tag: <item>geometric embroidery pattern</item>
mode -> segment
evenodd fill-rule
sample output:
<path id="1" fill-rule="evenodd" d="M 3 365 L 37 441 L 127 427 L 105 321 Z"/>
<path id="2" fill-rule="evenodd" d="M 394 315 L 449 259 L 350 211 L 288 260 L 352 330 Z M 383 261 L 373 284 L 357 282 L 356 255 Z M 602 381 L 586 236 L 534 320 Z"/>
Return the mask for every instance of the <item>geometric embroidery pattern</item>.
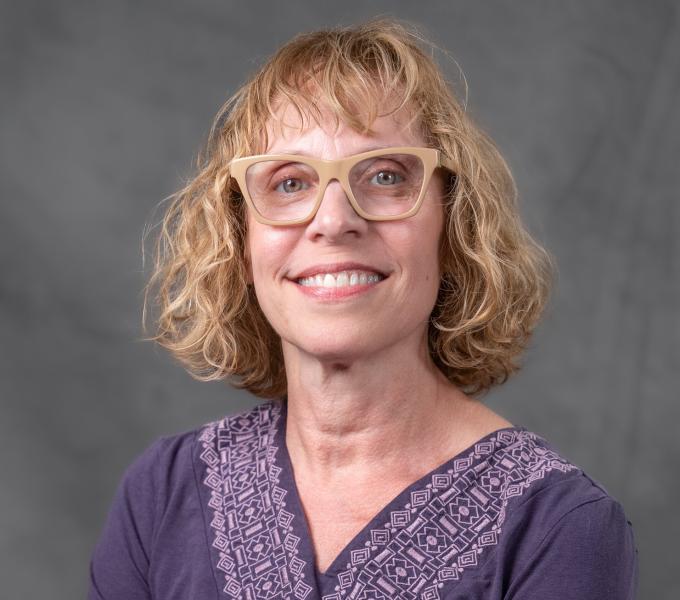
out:
<path id="1" fill-rule="evenodd" d="M 224 574 L 223 592 L 230 598 L 263 599 L 293 598 L 304 600 L 313 588 L 302 580 L 303 561 L 295 554 L 296 539 L 290 526 L 291 515 L 283 509 L 286 491 L 279 488 L 277 476 L 281 469 L 272 468 L 276 449 L 272 443 L 279 412 L 274 405 L 263 404 L 248 412 L 228 417 L 205 427 L 198 438 L 202 446 L 201 459 L 205 465 L 204 485 L 210 488 L 209 506 L 212 511 L 213 546 L 220 552 L 216 568 Z"/>
<path id="2" fill-rule="evenodd" d="M 498 431 L 477 444 L 466 456 L 459 456 L 419 482 L 420 487 L 410 489 L 403 506 L 391 506 L 381 527 L 370 529 L 348 549 L 346 567 L 336 575 L 330 592 L 322 596 L 323 600 L 434 599 L 478 565 L 482 554 L 498 544 L 509 502 L 524 493 L 537 481 L 553 470 L 567 471 L 578 468 L 541 444 L 539 435 L 523 429 L 506 429 Z M 212 543 L 219 557 L 216 567 L 224 576 L 223 592 L 230 598 L 311 600 L 320 596 L 313 593 L 316 582 L 305 582 L 306 557 L 300 557 L 298 543 L 305 530 L 285 508 L 285 498 L 288 492 L 278 485 L 281 470 L 276 461 L 279 450 L 274 443 L 282 409 L 278 403 L 266 402 L 249 411 L 206 425 L 199 437 L 202 446 L 200 457 L 205 467 L 202 482 L 210 491 Z"/>

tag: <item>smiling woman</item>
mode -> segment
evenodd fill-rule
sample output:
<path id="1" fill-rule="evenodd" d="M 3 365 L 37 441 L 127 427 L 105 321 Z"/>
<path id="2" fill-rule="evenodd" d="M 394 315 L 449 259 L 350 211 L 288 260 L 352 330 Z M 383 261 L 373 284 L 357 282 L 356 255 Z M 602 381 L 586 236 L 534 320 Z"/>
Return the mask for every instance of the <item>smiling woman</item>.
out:
<path id="1" fill-rule="evenodd" d="M 256 408 L 156 442 L 126 471 L 92 561 L 90 598 L 299 598 L 350 599 L 387 598 L 632 598 L 637 584 L 637 558 L 632 530 L 620 504 L 584 472 L 557 453 L 546 440 L 485 407 L 479 398 L 512 375 L 546 304 L 552 273 L 550 257 L 526 232 L 518 216 L 512 177 L 494 145 L 470 120 L 413 31 L 389 20 L 302 35 L 287 43 L 218 113 L 198 175 L 175 199 L 165 216 L 150 293 L 159 309 L 155 339 L 180 359 L 197 379 L 228 379 L 266 400 Z"/>

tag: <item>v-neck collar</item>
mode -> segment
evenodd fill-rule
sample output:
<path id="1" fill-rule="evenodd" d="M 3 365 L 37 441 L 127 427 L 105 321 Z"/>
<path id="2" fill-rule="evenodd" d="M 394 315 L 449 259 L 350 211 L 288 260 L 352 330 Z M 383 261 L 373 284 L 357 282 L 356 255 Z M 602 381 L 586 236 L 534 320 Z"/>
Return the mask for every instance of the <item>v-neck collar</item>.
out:
<path id="1" fill-rule="evenodd" d="M 433 485 L 432 479 L 441 474 L 447 482 L 452 474 L 454 478 L 461 472 L 472 468 L 476 458 L 478 463 L 489 453 L 514 441 L 516 436 L 498 436 L 504 432 L 517 434 L 528 430 L 524 426 L 513 426 L 500 428 L 484 436 L 405 487 L 376 513 L 335 557 L 327 569 L 322 572 L 316 566 L 316 558 L 309 523 L 307 519 L 295 480 L 294 471 L 286 441 L 287 401 L 283 400 L 280 406 L 280 416 L 277 420 L 273 437 L 278 451 L 274 460 L 282 471 L 280 476 L 285 477 L 289 503 L 300 518 L 291 523 L 293 532 L 299 537 L 305 554 L 313 561 L 313 570 L 321 592 L 328 593 L 336 588 L 338 575 L 352 569 L 353 562 L 351 554 L 353 550 L 369 555 L 378 550 L 381 545 L 398 534 L 399 530 L 408 524 L 409 514 L 415 514 L 439 488 Z M 475 457 L 475 449 L 481 452 Z"/>
<path id="2" fill-rule="evenodd" d="M 483 556 L 499 543 L 509 501 L 526 493 L 532 485 L 553 470 L 567 471 L 578 468 L 561 458 L 541 437 L 520 426 L 502 428 L 488 434 L 403 489 L 371 519 L 339 553 L 324 573 L 318 572 L 309 528 L 295 483 L 292 466 L 285 441 L 287 408 L 283 402 L 266 402 L 246 411 L 205 426 L 197 436 L 196 475 L 202 501 L 216 583 L 226 597 L 274 600 L 360 600 L 379 597 L 435 598 L 457 586 L 466 571 L 477 569 Z"/>

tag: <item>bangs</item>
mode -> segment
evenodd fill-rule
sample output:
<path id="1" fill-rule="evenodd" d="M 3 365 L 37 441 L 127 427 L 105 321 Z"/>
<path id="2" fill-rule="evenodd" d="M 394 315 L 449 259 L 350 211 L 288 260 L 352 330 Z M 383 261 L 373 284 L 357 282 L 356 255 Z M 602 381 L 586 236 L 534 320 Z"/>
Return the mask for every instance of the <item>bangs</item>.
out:
<path id="1" fill-rule="evenodd" d="M 416 43 L 416 38 L 411 39 L 389 29 L 367 27 L 362 36 L 342 30 L 324 31 L 298 36 L 278 52 L 251 83 L 245 97 L 246 111 L 250 116 L 249 121 L 263 146 L 256 151 L 261 154 L 267 146 L 266 124 L 274 123 L 281 127 L 297 127 L 300 131 L 314 125 L 328 127 L 329 115 L 336 129 L 343 124 L 364 135 L 373 135 L 371 127 L 376 118 L 393 114 L 405 108 L 409 111 L 408 127 L 422 117 L 427 77 L 422 77 L 428 66 L 426 58 Z M 289 106 L 294 110 L 298 118 L 294 125 L 283 122 L 281 107 Z"/>

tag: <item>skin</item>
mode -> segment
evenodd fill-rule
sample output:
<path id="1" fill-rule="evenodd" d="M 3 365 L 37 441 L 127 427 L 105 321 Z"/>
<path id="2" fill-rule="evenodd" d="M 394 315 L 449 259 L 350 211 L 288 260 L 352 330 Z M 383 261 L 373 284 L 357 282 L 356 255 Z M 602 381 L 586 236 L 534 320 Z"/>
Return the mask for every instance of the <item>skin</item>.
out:
<path id="1" fill-rule="evenodd" d="M 315 218 L 304 226 L 276 227 L 260 224 L 249 213 L 247 225 L 247 255 L 250 277 L 263 311 L 282 341 L 288 384 L 288 415 L 286 441 L 317 557 L 317 568 L 322 571 L 380 509 L 406 487 L 494 430 L 512 424 L 453 386 L 432 363 L 427 346 L 428 320 L 435 303 L 439 284 L 438 242 L 444 223 L 441 174 L 434 173 L 419 213 L 407 219 L 388 222 L 366 221 L 355 213 L 338 181 L 330 182 Z M 267 153 L 298 152 L 330 160 L 386 146 L 427 146 L 417 127 L 407 127 L 410 115 L 404 111 L 379 117 L 372 126 L 374 136 L 363 135 L 341 124 L 337 129 L 330 113 L 323 128 L 313 123 L 300 131 L 297 113 L 289 106 L 283 106 L 279 115 L 288 126 L 269 126 Z M 312 265 L 356 260 L 390 275 L 368 293 L 331 304 L 304 295 L 290 278 Z"/>

